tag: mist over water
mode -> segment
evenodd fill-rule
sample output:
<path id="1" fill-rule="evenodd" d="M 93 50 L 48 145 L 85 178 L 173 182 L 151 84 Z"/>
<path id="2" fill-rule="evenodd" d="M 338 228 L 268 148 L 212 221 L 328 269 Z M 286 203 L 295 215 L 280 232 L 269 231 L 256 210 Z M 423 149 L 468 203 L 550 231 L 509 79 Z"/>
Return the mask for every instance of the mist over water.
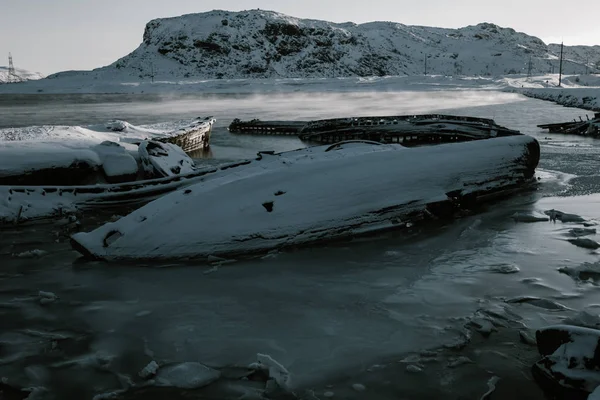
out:
<path id="1" fill-rule="evenodd" d="M 436 91 L 435 93 L 419 91 L 398 92 L 363 92 L 349 93 L 327 92 L 256 94 L 233 93 L 225 94 L 154 94 L 112 95 L 108 94 L 86 95 L 0 95 L 0 128 L 39 125 L 81 125 L 103 122 L 113 119 L 122 119 L 134 124 L 149 124 L 172 119 L 186 119 L 192 116 L 215 116 L 220 126 L 226 126 L 235 118 L 258 118 L 265 119 L 282 118 L 294 120 L 373 115 L 392 115 L 433 112 L 441 110 L 525 101 L 523 97 L 516 94 L 486 91 Z"/>
<path id="2" fill-rule="evenodd" d="M 88 353 L 101 351 L 121 357 L 129 353 L 132 374 L 147 358 L 144 348 L 150 350 L 155 360 L 198 361 L 214 365 L 245 364 L 254 361 L 256 353 L 270 354 L 289 369 L 298 387 L 314 386 L 322 389 L 341 375 L 383 383 L 385 373 L 365 373 L 364 369 L 405 354 L 461 340 L 466 319 L 483 308 L 506 306 L 505 300 L 521 296 L 534 296 L 557 302 L 569 308 L 556 311 L 519 303 L 507 305 L 529 329 L 559 321 L 591 304 L 600 304 L 600 292 L 595 282 L 583 282 L 558 272 L 558 268 L 598 262 L 598 252 L 576 247 L 567 241 L 570 224 L 544 222 L 529 224 L 515 222 L 511 217 L 516 212 L 542 211 L 554 208 L 600 222 L 600 196 L 600 174 L 597 167 L 600 147 L 593 139 L 546 134 L 535 126 L 540 123 L 568 120 L 587 113 L 508 93 L 485 91 L 416 91 L 412 92 L 292 93 L 272 95 L 205 94 L 169 96 L 147 95 L 51 95 L 32 98 L 18 96 L 11 101 L 0 95 L 1 127 L 49 124 L 85 125 L 117 118 L 138 125 L 212 115 L 218 120 L 211 142 L 211 156 L 217 161 L 252 157 L 260 150 L 288 151 L 305 145 L 292 137 L 257 137 L 231 134 L 225 129 L 233 118 L 290 119 L 296 120 L 365 115 L 400 115 L 437 112 L 493 118 L 500 124 L 537 137 L 542 146 L 538 189 L 494 203 L 464 218 L 359 241 L 272 255 L 263 259 L 240 262 L 215 269 L 202 265 L 112 265 L 78 262 L 59 226 L 16 227 L 0 230 L 0 319 L 0 343 L 14 343 L 14 355 L 0 354 L 0 376 L 22 376 L 21 370 L 28 364 L 26 338 L 14 335 L 24 326 L 43 331 L 85 332 L 91 344 Z M 62 299 L 55 305 L 42 309 L 36 301 L 37 290 L 53 291 Z M 493 362 L 524 374 L 529 367 L 504 359 Z M 14 256 L 37 248 L 48 252 L 40 258 L 26 259 Z M 85 228 L 100 222 L 93 216 L 83 216 Z M 534 384 L 519 382 L 528 390 L 536 391 Z M 428 376 L 433 386 L 440 378 L 436 375 Z"/>

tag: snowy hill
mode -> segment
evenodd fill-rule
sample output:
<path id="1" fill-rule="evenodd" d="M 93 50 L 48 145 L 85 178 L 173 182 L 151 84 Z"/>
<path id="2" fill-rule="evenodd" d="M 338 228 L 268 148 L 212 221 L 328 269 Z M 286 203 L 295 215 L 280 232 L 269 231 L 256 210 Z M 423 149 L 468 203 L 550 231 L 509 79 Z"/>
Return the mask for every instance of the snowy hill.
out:
<path id="1" fill-rule="evenodd" d="M 558 56 L 554 47 L 549 47 L 538 38 L 487 23 L 456 29 L 435 28 L 405 25 L 391 22 L 375 22 L 357 25 L 353 23 L 338 24 L 324 21 L 299 19 L 275 12 L 259 10 L 233 12 L 217 11 L 153 20 L 147 24 L 141 45 L 134 51 L 109 66 L 89 72 L 70 72 L 55 74 L 51 78 L 59 77 L 126 80 L 173 79 L 196 78 L 203 79 L 226 78 L 282 78 L 403 75 L 424 74 L 427 62 L 427 74 L 495 76 L 527 72 L 531 58 L 532 73 L 547 73 L 558 68 Z M 564 73 L 581 73 L 583 66 L 576 56 L 573 61 L 565 61 Z"/>
<path id="2" fill-rule="evenodd" d="M 587 64 L 587 72 L 600 72 L 600 45 L 595 46 L 564 46 L 563 53 L 563 59 L 570 60 L 582 65 L 579 71 L 566 71 L 569 73 L 585 73 Z M 548 46 L 549 50 L 555 54 L 560 54 L 560 44 L 549 44 Z"/>
<path id="3" fill-rule="evenodd" d="M 45 76 L 37 72 L 33 72 L 21 69 L 15 69 L 16 76 L 9 76 L 8 67 L 0 66 L 0 83 L 19 82 L 33 80 L 43 79 Z"/>

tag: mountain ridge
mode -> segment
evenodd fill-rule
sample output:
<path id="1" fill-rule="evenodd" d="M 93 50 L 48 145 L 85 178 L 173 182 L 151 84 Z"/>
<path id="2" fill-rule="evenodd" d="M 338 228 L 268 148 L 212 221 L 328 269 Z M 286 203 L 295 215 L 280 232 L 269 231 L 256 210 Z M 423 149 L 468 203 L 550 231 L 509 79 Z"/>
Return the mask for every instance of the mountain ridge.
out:
<path id="1" fill-rule="evenodd" d="M 108 66 L 85 72 L 71 71 L 54 74 L 48 78 L 91 75 L 96 79 L 110 77 L 118 80 L 252 78 L 318 78 L 428 74 L 497 76 L 513 74 L 558 72 L 557 44 L 546 45 L 540 38 L 489 23 L 482 23 L 457 29 L 407 25 L 389 21 L 379 21 L 357 24 L 352 22 L 336 23 L 312 19 L 301 19 L 273 11 L 253 10 L 236 12 L 214 10 L 206 12 L 152 20 L 146 24 L 141 43 L 137 49 Z M 566 46 L 563 73 L 583 73 L 587 70 L 596 73 L 600 67 L 600 46 Z"/>

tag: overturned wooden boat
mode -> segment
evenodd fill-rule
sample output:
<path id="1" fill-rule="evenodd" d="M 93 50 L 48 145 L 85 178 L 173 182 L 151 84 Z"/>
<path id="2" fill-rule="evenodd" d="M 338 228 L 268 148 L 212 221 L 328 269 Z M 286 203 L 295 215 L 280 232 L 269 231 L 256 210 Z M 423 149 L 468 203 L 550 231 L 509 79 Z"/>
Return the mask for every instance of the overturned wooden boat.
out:
<path id="1" fill-rule="evenodd" d="M 410 223 L 436 216 L 449 216 L 454 212 L 511 192 L 531 183 L 540 157 L 539 143 L 533 138 L 522 134 L 485 140 L 408 148 L 400 145 L 365 141 L 352 141 L 313 147 L 282 153 L 259 153 L 258 159 L 245 161 L 206 175 L 197 183 L 157 199 L 115 222 L 108 223 L 90 232 L 74 234 L 71 240 L 73 248 L 89 259 L 116 260 L 207 258 L 211 256 L 234 257 L 262 253 L 275 249 L 326 242 L 384 230 L 401 228 Z"/>
<path id="2" fill-rule="evenodd" d="M 490 119 L 462 116 L 435 114 L 423 115 L 385 116 L 375 116 L 327 119 L 311 121 L 262 121 L 258 119 L 243 121 L 236 119 L 229 125 L 229 131 L 233 133 L 277 135 L 296 135 L 303 141 L 326 144 L 346 140 L 369 140 L 384 143 L 400 143 L 406 146 L 412 146 L 476 140 L 520 134 L 520 132 L 498 125 L 494 120 Z"/>
<path id="3" fill-rule="evenodd" d="M 571 134 L 576 135 L 598 137 L 600 136 L 600 113 L 595 113 L 594 118 L 590 119 L 586 116 L 586 121 L 579 117 L 579 120 L 575 119 L 571 121 L 559 123 L 550 123 L 537 125 L 539 128 L 546 129 L 551 133 Z"/>

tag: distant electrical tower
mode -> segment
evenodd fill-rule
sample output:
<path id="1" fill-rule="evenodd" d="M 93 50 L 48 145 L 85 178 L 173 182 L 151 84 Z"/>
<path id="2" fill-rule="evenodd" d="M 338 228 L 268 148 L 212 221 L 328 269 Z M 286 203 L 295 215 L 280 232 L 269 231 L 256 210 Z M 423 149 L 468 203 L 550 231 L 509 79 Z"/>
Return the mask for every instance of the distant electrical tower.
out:
<path id="1" fill-rule="evenodd" d="M 9 58 L 8 56 L 9 61 L 8 72 L 8 77 L 9 81 L 12 80 L 13 77 L 16 78 L 16 74 L 11 53 L 9 53 Z"/>

